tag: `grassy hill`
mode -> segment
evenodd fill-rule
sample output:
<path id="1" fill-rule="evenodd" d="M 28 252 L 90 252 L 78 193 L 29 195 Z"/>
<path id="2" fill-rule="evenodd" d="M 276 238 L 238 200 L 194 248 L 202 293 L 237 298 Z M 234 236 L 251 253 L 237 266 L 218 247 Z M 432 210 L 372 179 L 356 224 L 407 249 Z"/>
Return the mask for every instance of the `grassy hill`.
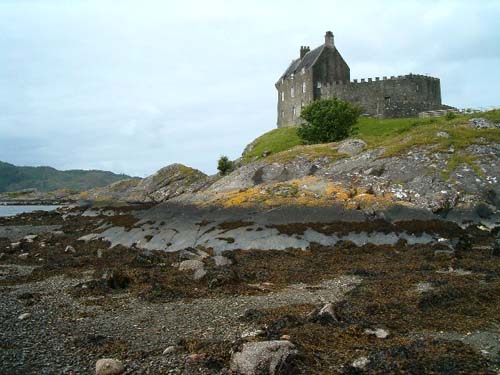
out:
<path id="1" fill-rule="evenodd" d="M 97 187 L 102 187 L 123 179 L 129 178 L 129 176 L 122 174 L 116 174 L 111 172 L 96 170 L 76 170 L 60 171 L 50 167 L 19 167 L 8 163 L 0 162 L 0 192 L 11 192 L 26 189 L 36 189 L 42 192 L 46 192 L 61 189 L 67 189 L 79 192 Z"/>
<path id="2" fill-rule="evenodd" d="M 451 145 L 457 150 L 462 149 L 474 143 L 482 143 L 478 140 L 482 137 L 486 140 L 500 142 L 500 131 L 496 129 L 473 129 L 466 125 L 471 117 L 483 117 L 495 122 L 500 122 L 500 110 L 496 110 L 472 115 L 459 115 L 452 119 L 448 119 L 444 117 L 423 119 L 413 118 L 384 119 L 364 118 L 359 119 L 354 133 L 350 138 L 359 138 L 367 142 L 369 148 L 375 148 L 384 147 L 386 151 L 386 156 L 394 155 L 405 151 L 414 146 L 430 144 L 436 145 L 436 151 L 448 149 Z M 273 130 L 259 137 L 248 146 L 243 154 L 243 161 L 248 162 L 264 158 L 276 161 L 293 158 L 301 154 L 313 157 L 323 156 L 342 157 L 329 144 L 307 145 L 301 145 L 301 141 L 297 134 L 295 127 L 286 127 Z M 440 137 L 436 134 L 441 131 L 448 133 L 449 137 Z"/>

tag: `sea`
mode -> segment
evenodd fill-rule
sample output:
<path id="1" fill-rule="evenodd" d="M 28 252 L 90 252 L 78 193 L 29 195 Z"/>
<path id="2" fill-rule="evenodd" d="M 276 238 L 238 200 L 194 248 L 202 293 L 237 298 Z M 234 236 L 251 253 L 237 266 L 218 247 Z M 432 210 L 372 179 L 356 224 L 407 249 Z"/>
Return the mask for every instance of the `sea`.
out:
<path id="1" fill-rule="evenodd" d="M 13 216 L 23 213 L 28 213 L 36 211 L 51 211 L 56 209 L 61 206 L 55 205 L 0 205 L 0 217 L 4 217 Z"/>

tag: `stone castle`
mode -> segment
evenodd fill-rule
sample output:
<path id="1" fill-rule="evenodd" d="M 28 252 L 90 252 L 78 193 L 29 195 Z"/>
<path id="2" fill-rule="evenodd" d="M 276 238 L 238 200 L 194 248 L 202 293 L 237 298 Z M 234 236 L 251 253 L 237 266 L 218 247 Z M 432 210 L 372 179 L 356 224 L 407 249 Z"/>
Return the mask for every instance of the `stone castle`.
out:
<path id="1" fill-rule="evenodd" d="M 440 80 L 434 77 L 411 74 L 403 76 L 379 77 L 350 81 L 350 69 L 335 45 L 333 33 L 329 30 L 325 35 L 325 43 L 314 50 L 304 46 L 300 47 L 300 57 L 294 60 L 275 85 L 278 91 L 278 114 L 277 123 L 278 127 L 291 126 L 301 124 L 300 113 L 302 107 L 317 99 L 334 97 L 360 105 L 363 111 L 363 115 L 380 118 L 403 117 L 417 117 L 420 112 L 439 110 L 452 107 L 442 106 Z"/>

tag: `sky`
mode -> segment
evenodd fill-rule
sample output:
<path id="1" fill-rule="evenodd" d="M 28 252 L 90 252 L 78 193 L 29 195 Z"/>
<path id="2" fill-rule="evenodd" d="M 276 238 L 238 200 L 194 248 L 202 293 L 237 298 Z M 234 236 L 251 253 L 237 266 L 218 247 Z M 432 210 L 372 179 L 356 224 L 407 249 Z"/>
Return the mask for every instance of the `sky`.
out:
<path id="1" fill-rule="evenodd" d="M 298 57 L 300 45 L 316 47 L 323 43 L 325 31 L 330 30 L 335 34 L 335 44 L 351 68 L 351 79 L 415 73 L 440 77 L 443 103 L 461 108 L 500 107 L 500 0 L 407 0 L 403 1 L 271 0 L 236 1 L 218 0 L 0 0 L 0 160 L 18 165 L 48 165 L 60 169 L 101 169 L 144 177 L 171 163 L 179 162 L 209 173 L 216 172 L 217 159 L 224 154 L 234 160 L 254 138 L 276 127 L 277 94 L 274 84 L 293 59 Z"/>

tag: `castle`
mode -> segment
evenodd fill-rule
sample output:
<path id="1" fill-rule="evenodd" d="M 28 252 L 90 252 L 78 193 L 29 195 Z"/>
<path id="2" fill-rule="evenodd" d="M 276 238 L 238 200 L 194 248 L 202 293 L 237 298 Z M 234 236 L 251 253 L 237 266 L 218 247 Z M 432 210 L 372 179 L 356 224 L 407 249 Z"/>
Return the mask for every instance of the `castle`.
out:
<path id="1" fill-rule="evenodd" d="M 301 123 L 300 114 L 301 108 L 317 99 L 334 97 L 360 105 L 365 116 L 382 118 L 401 117 L 417 117 L 419 113 L 426 111 L 439 110 L 446 108 L 441 102 L 440 79 L 428 76 L 411 74 L 403 76 L 379 77 L 351 81 L 349 67 L 335 46 L 333 33 L 329 30 L 325 35 L 325 43 L 314 50 L 304 46 L 300 47 L 300 57 L 294 60 L 275 85 L 278 91 L 278 114 L 277 123 L 278 127 L 293 126 Z"/>

